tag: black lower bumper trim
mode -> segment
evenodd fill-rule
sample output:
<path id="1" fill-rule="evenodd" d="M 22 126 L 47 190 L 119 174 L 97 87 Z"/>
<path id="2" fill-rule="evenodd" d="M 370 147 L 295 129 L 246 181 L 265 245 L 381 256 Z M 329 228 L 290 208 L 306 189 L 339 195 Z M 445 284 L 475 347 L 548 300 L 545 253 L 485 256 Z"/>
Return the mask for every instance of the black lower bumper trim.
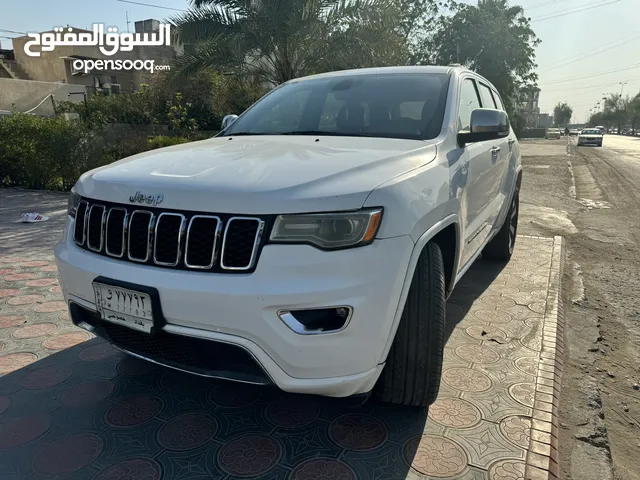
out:
<path id="1" fill-rule="evenodd" d="M 135 356 L 172 368 L 201 376 L 262 385 L 272 384 L 271 380 L 250 353 L 241 347 L 221 342 L 171 334 L 161 331 L 153 336 L 118 325 L 100 320 L 98 313 L 71 302 L 70 313 L 73 323 L 80 326 L 87 324 L 93 328 L 94 333 L 108 341 L 116 347 Z"/>

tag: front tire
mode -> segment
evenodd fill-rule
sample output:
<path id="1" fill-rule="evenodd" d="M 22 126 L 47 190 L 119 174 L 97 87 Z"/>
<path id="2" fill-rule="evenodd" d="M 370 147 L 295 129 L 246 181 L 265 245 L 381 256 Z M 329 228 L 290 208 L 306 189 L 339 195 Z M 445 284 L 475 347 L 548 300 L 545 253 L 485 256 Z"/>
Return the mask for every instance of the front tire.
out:
<path id="1" fill-rule="evenodd" d="M 423 250 L 417 264 L 399 325 L 384 368 L 374 390 L 375 397 L 386 403 L 408 406 L 427 406 L 435 402 L 439 390 L 442 368 L 446 315 L 445 273 L 442 253 L 437 244 L 430 242 Z"/>
<path id="2" fill-rule="evenodd" d="M 519 187 L 517 187 L 513 195 L 507 216 L 500 230 L 496 235 L 486 246 L 483 251 L 483 256 L 485 259 L 501 261 L 509 261 L 513 253 L 516 239 L 519 213 Z"/>

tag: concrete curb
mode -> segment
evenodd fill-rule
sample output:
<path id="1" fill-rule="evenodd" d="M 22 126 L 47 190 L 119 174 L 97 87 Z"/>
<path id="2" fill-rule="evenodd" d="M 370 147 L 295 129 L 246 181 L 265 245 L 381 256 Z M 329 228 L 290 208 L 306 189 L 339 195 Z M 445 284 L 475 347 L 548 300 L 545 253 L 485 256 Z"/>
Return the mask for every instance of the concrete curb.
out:
<path id="1" fill-rule="evenodd" d="M 563 361 L 564 345 L 564 319 L 561 288 L 566 252 L 563 238 L 555 235 L 554 240 L 543 327 L 543 339 L 536 382 L 532 424 L 529 447 L 526 461 L 525 480 L 555 480 L 559 478 L 558 453 L 558 410 L 562 376 L 564 365 Z"/>

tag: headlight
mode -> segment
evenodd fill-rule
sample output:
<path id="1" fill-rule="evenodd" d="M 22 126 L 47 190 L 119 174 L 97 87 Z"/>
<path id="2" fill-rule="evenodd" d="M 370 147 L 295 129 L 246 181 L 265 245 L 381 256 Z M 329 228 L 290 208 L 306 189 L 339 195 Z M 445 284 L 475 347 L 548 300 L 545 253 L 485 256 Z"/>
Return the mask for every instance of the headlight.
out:
<path id="1" fill-rule="evenodd" d="M 270 237 L 271 243 L 288 243 L 311 244 L 322 249 L 338 249 L 369 244 L 374 240 L 380 225 L 382 217 L 382 208 L 360 210 L 353 212 L 346 212 L 319 214 L 307 214 L 281 215 L 277 217 Z"/>
<path id="2" fill-rule="evenodd" d="M 76 192 L 75 187 L 71 189 L 68 200 L 68 215 L 75 218 L 77 209 L 79 204 L 81 200 L 81 196 Z"/>

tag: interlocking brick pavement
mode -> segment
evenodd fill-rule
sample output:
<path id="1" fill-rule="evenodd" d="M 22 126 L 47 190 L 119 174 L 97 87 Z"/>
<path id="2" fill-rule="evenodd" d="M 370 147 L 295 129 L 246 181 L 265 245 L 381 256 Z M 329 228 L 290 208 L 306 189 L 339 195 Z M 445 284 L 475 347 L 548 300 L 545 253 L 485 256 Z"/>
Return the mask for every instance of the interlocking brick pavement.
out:
<path id="1" fill-rule="evenodd" d="M 0 189 L 0 465 L 0 479 L 202 479 L 206 478 L 315 479 L 470 479 L 515 480 L 553 478 L 557 471 L 557 407 L 563 330 L 559 289 L 562 260 L 561 239 L 519 237 L 513 260 L 504 267 L 480 260 L 474 265 L 456 289 L 448 305 L 448 325 L 442 386 L 439 398 L 429 411 L 388 406 L 370 402 L 359 408 L 340 400 L 285 394 L 274 389 L 212 381 L 157 367 L 117 353 L 106 343 L 71 325 L 61 296 L 51 249 L 60 232 L 64 214 L 42 224 L 24 225 L 17 222 L 22 211 L 64 212 L 66 199 L 61 195 Z M 32 208 L 36 201 L 48 208 Z"/>

